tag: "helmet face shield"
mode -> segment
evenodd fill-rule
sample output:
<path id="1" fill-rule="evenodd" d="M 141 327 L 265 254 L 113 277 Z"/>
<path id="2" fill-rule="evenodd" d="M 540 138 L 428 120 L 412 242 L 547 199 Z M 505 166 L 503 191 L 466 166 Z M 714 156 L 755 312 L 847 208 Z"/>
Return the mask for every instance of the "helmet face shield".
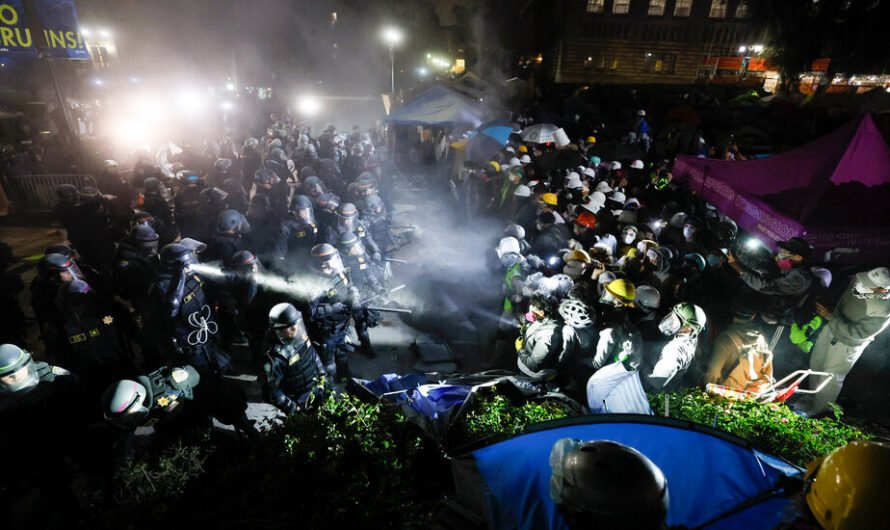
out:
<path id="1" fill-rule="evenodd" d="M 366 250 L 362 242 L 359 238 L 356 238 L 354 242 L 351 242 L 345 245 L 345 249 L 347 254 L 354 257 L 363 256 L 366 254 Z"/>
<path id="2" fill-rule="evenodd" d="M 26 391 L 37 386 L 39 382 L 39 377 L 34 362 L 29 359 L 26 364 L 14 371 L 0 377 L 0 394 L 12 393 Z"/>
<path id="3" fill-rule="evenodd" d="M 296 217 L 301 221 L 306 224 L 314 226 L 316 222 L 313 208 L 308 207 L 306 208 L 300 208 L 295 211 Z"/>
<path id="4" fill-rule="evenodd" d="M 318 270 L 326 276 L 334 276 L 344 271 L 344 266 L 339 253 L 335 253 L 318 264 Z"/>
<path id="5" fill-rule="evenodd" d="M 666 336 L 674 336 L 679 332 L 682 326 L 682 323 L 679 317 L 673 312 L 671 312 L 663 318 L 659 325 L 659 331 Z"/>
<path id="6" fill-rule="evenodd" d="M 110 387 L 103 398 L 104 404 L 104 418 L 122 429 L 135 429 L 146 421 L 150 413 L 148 392 L 145 386 L 135 381 L 129 380 L 122 380 Z"/>
<path id="7" fill-rule="evenodd" d="M 340 232 L 348 231 L 352 232 L 355 228 L 355 216 L 344 216 L 337 214 L 337 227 Z"/>
<path id="8" fill-rule="evenodd" d="M 308 340 L 308 332 L 304 322 L 301 318 L 292 325 L 288 327 L 275 328 L 275 332 L 278 337 L 283 340 L 297 339 L 300 343 Z"/>

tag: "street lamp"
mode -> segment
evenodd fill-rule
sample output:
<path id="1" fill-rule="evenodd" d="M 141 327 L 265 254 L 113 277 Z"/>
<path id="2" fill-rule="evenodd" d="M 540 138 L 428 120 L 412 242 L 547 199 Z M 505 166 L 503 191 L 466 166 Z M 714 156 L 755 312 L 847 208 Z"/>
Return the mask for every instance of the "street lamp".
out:
<path id="1" fill-rule="evenodd" d="M 400 29 L 392 26 L 384 27 L 381 34 L 384 41 L 388 46 L 391 64 L 391 92 L 395 94 L 394 83 L 394 47 L 402 42 L 404 35 Z"/>

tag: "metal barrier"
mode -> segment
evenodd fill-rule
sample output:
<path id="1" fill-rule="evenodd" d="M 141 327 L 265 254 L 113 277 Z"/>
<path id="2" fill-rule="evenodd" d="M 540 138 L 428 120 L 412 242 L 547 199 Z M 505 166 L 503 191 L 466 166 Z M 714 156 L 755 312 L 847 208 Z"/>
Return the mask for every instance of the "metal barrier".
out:
<path id="1" fill-rule="evenodd" d="M 96 186 L 95 180 L 91 175 L 79 174 L 56 174 L 52 175 L 25 175 L 6 177 L 4 179 L 6 193 L 11 204 L 11 209 L 15 214 L 48 212 L 53 210 L 58 201 L 55 188 L 62 184 L 71 184 L 80 189 L 86 186 Z"/>

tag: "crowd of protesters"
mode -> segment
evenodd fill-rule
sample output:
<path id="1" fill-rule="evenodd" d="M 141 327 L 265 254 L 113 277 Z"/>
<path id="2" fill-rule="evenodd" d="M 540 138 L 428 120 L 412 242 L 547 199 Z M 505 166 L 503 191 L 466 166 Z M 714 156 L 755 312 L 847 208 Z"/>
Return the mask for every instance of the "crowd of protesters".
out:
<path id="1" fill-rule="evenodd" d="M 73 502 L 64 492 L 66 457 L 95 456 L 97 451 L 77 452 L 87 445 L 125 456 L 136 428 L 152 422 L 158 434 L 179 433 L 217 418 L 248 439 L 255 435 L 243 389 L 228 378 L 233 350 L 248 351 L 260 376 L 264 398 L 286 414 L 298 414 L 327 383 L 350 378 L 349 359 L 353 354 L 375 355 L 368 333 L 387 309 L 388 256 L 410 239 L 389 225 L 395 171 L 376 131 L 340 133 L 331 125 L 316 136 L 287 117 L 271 116 L 264 135 L 235 143 L 228 137 L 188 150 L 169 143 L 153 157 L 143 152 L 131 169 L 107 159 L 93 186 L 59 185 L 56 212 L 65 240 L 48 241 L 29 292 L 44 356 L 35 359 L 19 294 L 26 287 L 15 273 L 3 276 L 0 360 L 0 413 L 4 414 L 3 448 L 47 454 L 36 474 L 54 501 Z M 536 384 L 561 392 L 594 410 L 607 406 L 594 400 L 601 376 L 619 370 L 639 373 L 644 390 L 661 392 L 699 385 L 718 393 L 757 394 L 770 388 L 779 374 L 780 357 L 794 348 L 810 355 L 809 368 L 826 375 L 809 379 L 820 391 L 794 403 L 801 415 L 819 415 L 838 397 L 845 377 L 867 346 L 890 324 L 890 271 L 884 266 L 837 278 L 803 238 L 777 242 L 778 252 L 742 234 L 735 222 L 673 181 L 669 164 L 648 159 L 652 132 L 642 108 L 625 140 L 645 153 L 638 159 L 606 159 L 598 155 L 596 137 L 586 136 L 564 146 L 512 140 L 486 164 L 467 167 L 458 194 L 460 206 L 479 218 L 497 218 L 503 232 L 493 234 L 492 266 L 503 279 L 497 339 L 516 346 L 505 365 Z M 105 421 L 121 428 L 99 438 L 83 426 Z M 837 303 L 829 297 L 830 286 L 846 284 Z M 3 269 L 12 264 L 13 254 L 3 246 Z M 723 158 L 743 158 L 737 147 L 724 152 Z M 44 422 L 49 410 L 58 421 Z"/>

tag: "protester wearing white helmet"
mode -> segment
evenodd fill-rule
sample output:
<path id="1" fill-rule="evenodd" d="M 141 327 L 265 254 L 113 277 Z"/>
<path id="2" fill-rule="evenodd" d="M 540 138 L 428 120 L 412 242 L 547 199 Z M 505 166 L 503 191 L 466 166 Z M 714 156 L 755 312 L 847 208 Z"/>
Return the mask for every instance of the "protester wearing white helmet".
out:
<path id="1" fill-rule="evenodd" d="M 531 189 L 526 185 L 519 185 L 514 191 L 513 195 L 520 197 L 530 197 L 532 193 Z"/>
<path id="2" fill-rule="evenodd" d="M 524 154 L 520 157 L 519 161 L 520 159 L 521 164 L 530 164 L 531 162 L 531 158 L 528 154 Z"/>
<path id="3" fill-rule="evenodd" d="M 510 167 L 521 167 L 522 165 L 519 159 L 515 157 L 513 157 L 509 160 L 508 165 Z"/>
<path id="4" fill-rule="evenodd" d="M 825 387 L 816 394 L 804 396 L 794 407 L 808 415 L 818 414 L 826 410 L 829 402 L 835 401 L 840 393 L 845 378 L 863 352 L 874 340 L 876 336 L 890 326 L 890 268 L 880 267 L 869 271 L 855 274 L 833 311 L 820 304 L 816 303 L 816 312 L 829 322 L 822 328 L 813 348 L 810 360 L 810 370 L 832 373 L 833 377 Z M 815 388 L 821 380 L 811 382 L 811 388 Z"/>
<path id="5" fill-rule="evenodd" d="M 596 192 L 600 192 L 604 194 L 611 193 L 613 190 L 609 184 L 605 181 L 602 181 L 596 184 L 595 190 Z"/>
<path id="6" fill-rule="evenodd" d="M 570 189 L 579 189 L 583 188 L 583 184 L 578 173 L 574 172 L 570 172 L 567 177 L 565 183 L 565 188 Z"/>
<path id="7" fill-rule="evenodd" d="M 588 167 L 583 169 L 582 174 L 583 174 L 591 179 L 597 178 L 596 177 L 596 171 L 592 168 Z"/>
<path id="8" fill-rule="evenodd" d="M 605 194 L 599 191 L 594 191 L 588 198 L 587 202 L 581 206 L 582 208 L 595 214 L 601 210 L 605 206 L 606 200 Z"/>
<path id="9" fill-rule="evenodd" d="M 631 168 L 640 170 L 644 169 L 644 165 L 643 161 L 638 159 L 631 162 L 630 167 Z"/>
<path id="10" fill-rule="evenodd" d="M 622 169 L 622 165 L 621 163 L 617 161 L 613 161 L 610 165 L 610 170 L 614 171 Z"/>

